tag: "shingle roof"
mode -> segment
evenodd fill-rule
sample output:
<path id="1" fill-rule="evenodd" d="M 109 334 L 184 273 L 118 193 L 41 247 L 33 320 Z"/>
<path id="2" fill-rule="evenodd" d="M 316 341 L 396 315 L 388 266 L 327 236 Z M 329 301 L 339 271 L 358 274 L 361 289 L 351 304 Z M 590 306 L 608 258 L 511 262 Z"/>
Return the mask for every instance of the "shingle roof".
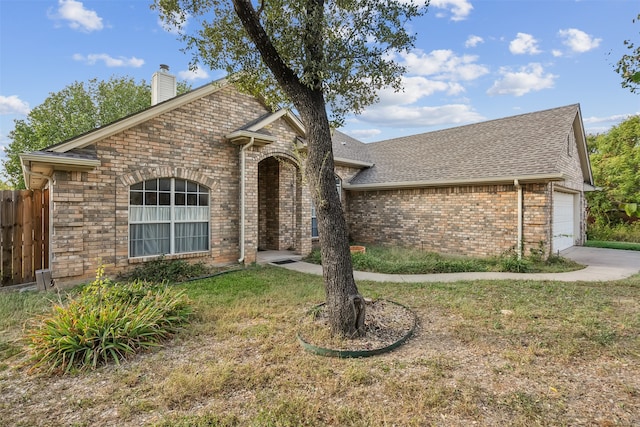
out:
<path id="1" fill-rule="evenodd" d="M 339 153 L 350 154 L 347 149 L 353 147 L 353 156 L 368 156 L 374 166 L 363 170 L 351 180 L 350 184 L 355 185 L 414 182 L 450 182 L 463 180 L 486 179 L 511 176 L 527 176 L 559 173 L 558 160 L 566 145 L 567 137 L 579 111 L 579 104 L 567 106 L 438 131 L 398 138 L 374 143 L 358 145 L 351 141 L 342 148 L 334 136 L 334 153 L 337 158 Z"/>
<path id="2" fill-rule="evenodd" d="M 338 158 L 354 160 L 362 162 L 372 163 L 370 152 L 370 144 L 366 144 L 339 131 L 335 130 L 332 137 L 334 157 Z"/>

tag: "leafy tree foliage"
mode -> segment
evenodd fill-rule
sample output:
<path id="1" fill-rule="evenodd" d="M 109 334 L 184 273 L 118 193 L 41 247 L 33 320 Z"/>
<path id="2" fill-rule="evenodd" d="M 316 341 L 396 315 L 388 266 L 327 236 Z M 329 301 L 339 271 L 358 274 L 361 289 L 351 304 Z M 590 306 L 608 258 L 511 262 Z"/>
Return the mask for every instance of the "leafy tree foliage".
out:
<path id="1" fill-rule="evenodd" d="M 623 42 L 629 53 L 623 55 L 616 65 L 615 71 L 622 77 L 622 88 L 628 88 L 633 93 L 639 93 L 640 87 L 640 45 L 637 45 L 629 39 Z M 635 23 L 640 21 L 640 14 L 632 21 Z"/>
<path id="2" fill-rule="evenodd" d="M 4 173 L 10 185 L 16 188 L 25 188 L 19 156 L 23 153 L 40 150 L 105 125 L 149 107 L 151 103 L 151 86 L 144 81 L 137 83 L 130 77 L 113 77 L 106 81 L 92 79 L 87 82 L 75 82 L 56 93 L 51 93 L 42 104 L 32 109 L 25 120 L 14 120 L 14 128 L 9 134 L 10 143 L 6 151 L 7 159 L 3 161 Z M 189 86 L 181 82 L 178 87 L 179 94 L 189 90 Z"/>
<path id="3" fill-rule="evenodd" d="M 630 117 L 619 125 L 612 128 L 606 133 L 598 135 L 588 135 L 588 142 L 590 153 L 590 158 L 595 184 L 603 190 L 588 194 L 590 212 L 598 224 L 603 225 L 612 224 L 620 221 L 623 209 L 629 216 L 637 215 L 637 207 L 640 202 L 640 115 Z"/>
<path id="4" fill-rule="evenodd" d="M 377 90 L 386 86 L 401 89 L 401 75 L 405 70 L 393 60 L 395 56 L 413 46 L 415 36 L 406 29 L 408 21 L 426 11 L 426 7 L 404 0 L 264 0 L 257 2 L 249 0 L 155 0 L 155 6 L 167 23 L 183 30 L 183 40 L 194 55 L 194 63 L 203 62 L 211 68 L 226 70 L 240 88 L 264 98 L 273 107 L 280 105 L 293 105 L 305 126 L 308 146 L 305 172 L 316 208 L 327 303 L 332 333 L 349 337 L 360 335 L 364 330 L 364 304 L 356 286 L 353 276 L 346 223 L 335 187 L 330 121 L 340 125 L 347 113 L 357 113 L 377 100 Z M 186 32 L 186 28 L 197 28 L 192 33 Z M 189 26 L 184 25 L 188 17 Z"/>

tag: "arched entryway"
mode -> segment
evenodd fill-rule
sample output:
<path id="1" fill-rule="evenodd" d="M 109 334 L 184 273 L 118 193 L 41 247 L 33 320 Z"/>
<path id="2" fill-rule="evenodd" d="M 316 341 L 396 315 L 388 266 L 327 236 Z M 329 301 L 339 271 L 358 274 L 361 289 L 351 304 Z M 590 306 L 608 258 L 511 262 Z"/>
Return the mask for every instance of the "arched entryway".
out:
<path id="1" fill-rule="evenodd" d="M 295 251 L 300 250 L 300 236 L 302 187 L 300 170 L 291 160 L 279 157 L 268 157 L 258 163 L 258 250 L 275 250 L 279 251 L 288 250 Z"/>

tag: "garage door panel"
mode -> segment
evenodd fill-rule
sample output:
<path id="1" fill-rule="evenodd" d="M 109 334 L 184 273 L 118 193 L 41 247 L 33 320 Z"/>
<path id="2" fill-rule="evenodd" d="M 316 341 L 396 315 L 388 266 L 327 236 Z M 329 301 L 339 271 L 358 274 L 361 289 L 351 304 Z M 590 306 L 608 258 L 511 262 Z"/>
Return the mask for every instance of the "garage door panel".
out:
<path id="1" fill-rule="evenodd" d="M 554 252 L 560 251 L 575 245 L 575 211 L 574 194 L 559 192 L 554 192 L 553 233 L 553 241 L 552 243 Z"/>

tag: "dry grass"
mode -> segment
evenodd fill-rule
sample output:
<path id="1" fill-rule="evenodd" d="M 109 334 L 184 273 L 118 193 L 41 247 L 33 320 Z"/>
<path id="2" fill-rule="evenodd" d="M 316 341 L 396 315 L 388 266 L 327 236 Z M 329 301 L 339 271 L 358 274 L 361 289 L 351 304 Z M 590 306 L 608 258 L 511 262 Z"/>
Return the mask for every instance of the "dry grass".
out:
<path id="1" fill-rule="evenodd" d="M 569 425 L 631 426 L 640 424 L 640 276 L 613 283 L 493 282 L 489 281 L 436 284 L 360 283 L 364 295 L 394 300 L 412 308 L 421 321 L 414 338 L 392 353 L 365 359 L 338 359 L 321 357 L 302 352 L 296 340 L 296 327 L 305 312 L 323 299 L 322 279 L 275 268 L 260 268 L 184 285 L 197 304 L 197 320 L 165 348 L 131 359 L 120 366 L 108 366 L 83 374 L 59 377 L 28 375 L 21 366 L 23 355 L 9 355 L 0 376 L 0 418 L 5 426 L 107 425 L 130 426 L 343 426 L 508 425 L 512 426 Z M 15 342 L 20 328 L 10 324 L 0 332 L 0 340 Z"/>

